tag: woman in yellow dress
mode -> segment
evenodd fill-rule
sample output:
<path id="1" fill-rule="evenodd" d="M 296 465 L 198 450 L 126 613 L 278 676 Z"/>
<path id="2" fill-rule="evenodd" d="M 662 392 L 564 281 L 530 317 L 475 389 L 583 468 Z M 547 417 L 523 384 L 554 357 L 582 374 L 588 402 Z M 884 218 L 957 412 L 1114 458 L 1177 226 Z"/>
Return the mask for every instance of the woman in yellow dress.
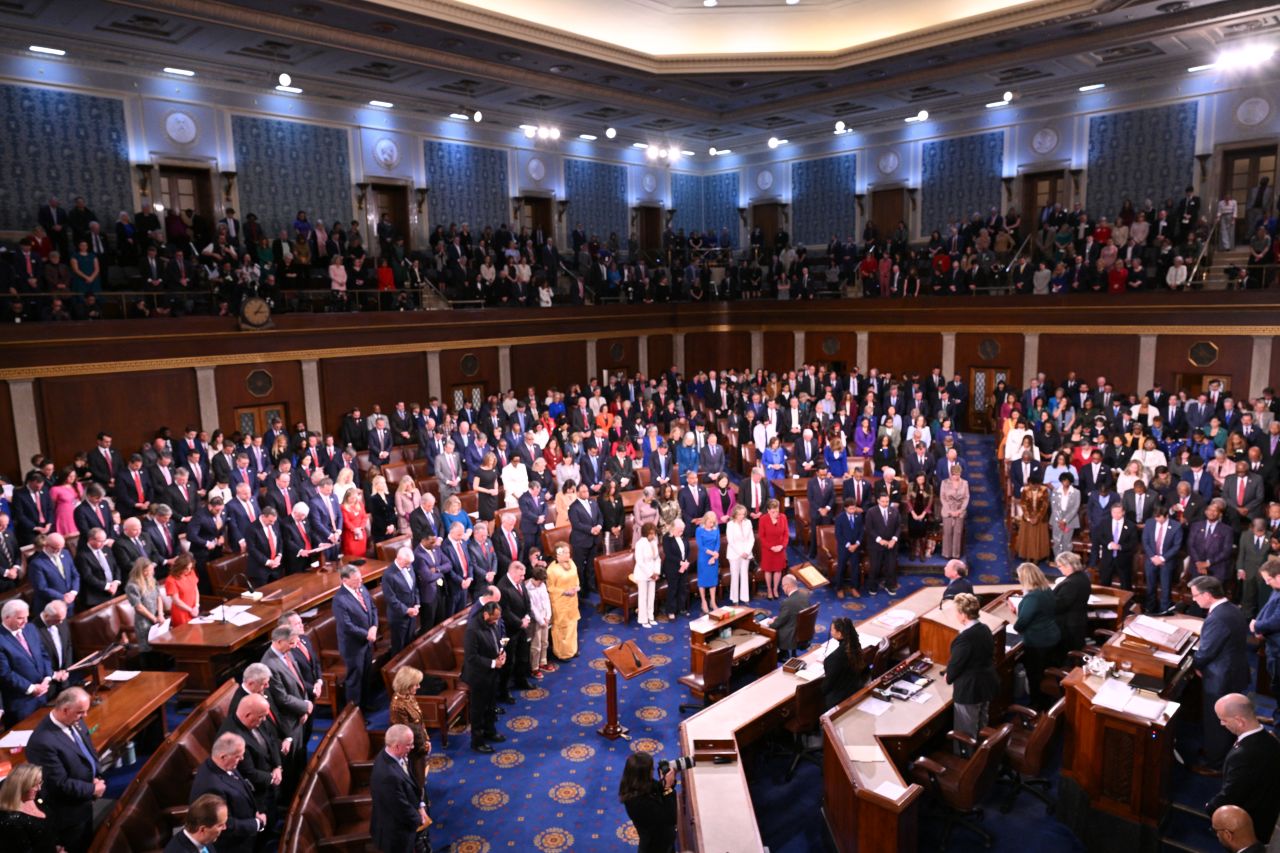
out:
<path id="1" fill-rule="evenodd" d="M 577 569 L 571 558 L 569 544 L 561 543 L 555 549 L 555 561 L 547 566 L 547 587 L 551 604 L 552 617 L 550 634 L 553 652 L 558 659 L 569 660 L 578 654 L 578 623 L 580 616 L 578 597 L 579 579 Z"/>

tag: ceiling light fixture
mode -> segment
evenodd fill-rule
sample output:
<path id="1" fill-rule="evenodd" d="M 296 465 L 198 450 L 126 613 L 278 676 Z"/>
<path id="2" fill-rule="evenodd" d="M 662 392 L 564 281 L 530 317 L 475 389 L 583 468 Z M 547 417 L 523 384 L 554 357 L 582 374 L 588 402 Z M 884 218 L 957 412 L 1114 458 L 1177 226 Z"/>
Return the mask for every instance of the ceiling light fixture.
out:
<path id="1" fill-rule="evenodd" d="M 834 130 L 837 134 L 845 132 L 846 128 L 846 124 L 843 120 L 839 120 L 835 122 Z"/>
<path id="2" fill-rule="evenodd" d="M 35 45 L 30 45 L 29 50 L 34 53 L 55 56 L 64 56 L 67 52 L 62 49 L 52 48 Z"/>
<path id="3" fill-rule="evenodd" d="M 987 109 L 996 109 L 1005 107 L 1009 105 L 1009 101 L 1001 100 L 1000 101 L 990 102 L 985 105 Z"/>
<path id="4" fill-rule="evenodd" d="M 703 6 L 707 8 L 713 8 L 717 6 L 718 0 L 703 0 Z"/>
<path id="5" fill-rule="evenodd" d="M 292 77 L 287 73 L 281 73 L 278 77 L 278 85 L 282 87 L 288 87 L 292 86 Z"/>
<path id="6" fill-rule="evenodd" d="M 1078 91 L 1085 93 L 1100 90 L 1106 87 L 1106 83 L 1096 83 L 1079 87 Z"/>
<path id="7" fill-rule="evenodd" d="M 716 147 L 713 146 L 708 149 L 708 156 L 715 157 L 719 153 Z"/>
<path id="8" fill-rule="evenodd" d="M 465 113 L 459 112 L 454 112 L 449 114 L 450 118 L 463 121 L 470 121 L 470 116 Z"/>
<path id="9" fill-rule="evenodd" d="M 1189 67 L 1187 70 L 1188 73 L 1197 73 L 1216 68 L 1216 63 L 1210 63 Z"/>
<path id="10" fill-rule="evenodd" d="M 559 127 L 551 127 L 549 130 L 550 139 L 555 140 L 559 140 L 561 133 Z"/>
<path id="11" fill-rule="evenodd" d="M 914 123 L 927 121 L 929 117 L 929 111 L 921 109 L 915 116 L 910 116 L 905 118 L 904 121 L 908 123 Z"/>
<path id="12" fill-rule="evenodd" d="M 483 120 L 483 113 L 478 109 L 473 112 L 471 117 L 474 122 L 478 123 Z"/>
<path id="13" fill-rule="evenodd" d="M 592 134 L 587 134 L 579 134 L 579 139 L 587 141 L 596 141 L 598 137 Z"/>
<path id="14" fill-rule="evenodd" d="M 635 148 L 644 150 L 649 148 L 649 144 L 642 142 L 636 142 L 631 144 L 633 148 Z"/>
<path id="15" fill-rule="evenodd" d="M 657 160 L 659 156 L 659 152 L 657 148 L 651 147 L 646 146 L 646 157 L 650 160 Z"/>
<path id="16" fill-rule="evenodd" d="M 548 139 L 550 135 L 550 130 L 546 127 L 537 127 L 537 138 L 544 140 Z"/>
<path id="17" fill-rule="evenodd" d="M 609 139 L 613 139 L 616 137 L 617 133 L 616 129 L 612 127 L 608 127 L 605 131 L 605 136 Z"/>
<path id="18" fill-rule="evenodd" d="M 688 156 L 690 157 L 695 156 L 695 152 L 681 149 L 680 153 L 684 156 Z"/>
<path id="19" fill-rule="evenodd" d="M 767 144 L 770 149 L 777 149 L 782 142 L 776 137 L 770 137 Z"/>
<path id="20" fill-rule="evenodd" d="M 1008 90 L 1003 93 L 1003 100 L 1007 103 L 1012 101 L 1015 96 L 1015 92 Z"/>
<path id="21" fill-rule="evenodd" d="M 290 85 L 285 85 L 281 84 L 276 86 L 275 89 L 282 92 L 293 94 L 301 94 L 303 90 L 301 88 Z"/>
<path id="22" fill-rule="evenodd" d="M 370 106 L 379 108 L 390 109 L 395 105 L 391 102 L 379 100 L 372 100 L 368 102 Z"/>
<path id="23" fill-rule="evenodd" d="M 799 0 L 786 0 L 786 5 L 790 5 L 791 6 L 799 4 Z"/>
<path id="24" fill-rule="evenodd" d="M 1277 52 L 1275 47 L 1261 44 L 1254 43 L 1228 49 L 1223 51 L 1218 55 L 1215 66 L 1228 71 L 1244 71 L 1253 69 L 1273 58 Z"/>
<path id="25" fill-rule="evenodd" d="M 526 138 L 533 138 L 537 132 L 537 127 L 532 125 L 525 124 L 518 127 Z"/>
<path id="26" fill-rule="evenodd" d="M 188 77 L 195 77 L 195 72 L 191 70 L 173 67 L 166 67 L 162 70 L 168 74 L 177 76 Z"/>

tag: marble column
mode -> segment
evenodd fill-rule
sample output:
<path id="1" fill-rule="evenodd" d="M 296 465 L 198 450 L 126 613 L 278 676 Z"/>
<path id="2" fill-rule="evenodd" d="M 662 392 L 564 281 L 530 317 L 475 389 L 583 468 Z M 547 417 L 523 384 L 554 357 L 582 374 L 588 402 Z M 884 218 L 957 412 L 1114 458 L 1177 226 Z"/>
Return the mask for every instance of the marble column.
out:
<path id="1" fill-rule="evenodd" d="M 1250 398 L 1261 397 L 1264 388 L 1270 384 L 1270 369 L 1274 343 L 1274 339 L 1269 336 L 1254 336 L 1253 340 L 1249 390 Z"/>
<path id="2" fill-rule="evenodd" d="M 648 378 L 649 374 L 649 339 L 648 335 L 641 335 L 637 337 L 638 352 L 637 350 L 638 367 L 638 371 Z"/>
<path id="3" fill-rule="evenodd" d="M 209 433 L 219 428 L 219 413 L 216 389 L 215 372 L 214 367 L 195 367 L 197 381 L 199 410 L 202 429 Z M 314 361 L 310 363 L 314 366 Z"/>
<path id="4" fill-rule="evenodd" d="M 8 384 L 20 470 L 25 471 L 31 458 L 41 452 L 41 445 L 32 380 L 9 380 Z"/>
<path id="5" fill-rule="evenodd" d="M 856 341 L 856 365 L 865 377 L 869 371 L 869 333 L 866 331 L 858 331 Z"/>
<path id="6" fill-rule="evenodd" d="M 793 360 L 793 365 L 798 368 L 805 363 L 805 331 L 795 331 L 793 334 L 794 339 Z"/>
<path id="7" fill-rule="evenodd" d="M 1155 379 L 1155 365 L 1158 335 L 1141 335 L 1140 339 L 1138 367 L 1137 372 L 1137 393 L 1142 394 L 1153 386 Z"/>
<path id="8" fill-rule="evenodd" d="M 511 346 L 503 345 L 498 347 L 498 369 L 499 373 L 498 380 L 500 394 L 511 387 Z"/>
<path id="9" fill-rule="evenodd" d="M 1024 356 L 1022 368 L 1022 387 L 1028 387 L 1031 379 L 1035 378 L 1038 370 L 1039 333 L 1024 333 Z"/>
<path id="10" fill-rule="evenodd" d="M 681 374 L 686 374 L 685 357 L 685 333 L 673 333 L 673 362 Z"/>
<path id="11" fill-rule="evenodd" d="M 444 402 L 444 391 L 442 386 L 441 369 L 441 358 L 439 350 L 432 350 L 427 353 L 428 387 L 429 397 L 435 397 Z"/>
<path id="12" fill-rule="evenodd" d="M 956 336 L 954 332 L 943 333 L 941 365 L 942 376 L 949 381 L 955 372 L 955 354 Z"/>
<path id="13" fill-rule="evenodd" d="M 304 398 L 305 420 L 310 430 L 323 433 L 325 428 L 324 424 L 318 373 L 318 360 L 311 359 L 301 361 L 302 378 Z"/>
<path id="14" fill-rule="evenodd" d="M 593 338 L 589 338 L 585 340 L 586 352 L 586 361 L 587 369 L 586 371 L 588 378 L 598 378 L 597 339 Z"/>
<path id="15" fill-rule="evenodd" d="M 750 362 L 752 371 L 757 371 L 763 369 L 764 365 L 764 335 L 763 331 L 751 331 L 751 360 Z"/>

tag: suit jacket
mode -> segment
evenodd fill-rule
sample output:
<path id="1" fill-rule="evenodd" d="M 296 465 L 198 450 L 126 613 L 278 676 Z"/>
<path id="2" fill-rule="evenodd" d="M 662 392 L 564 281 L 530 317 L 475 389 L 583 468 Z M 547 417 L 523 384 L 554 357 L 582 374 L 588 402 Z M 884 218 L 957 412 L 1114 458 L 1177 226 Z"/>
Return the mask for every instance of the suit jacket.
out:
<path id="1" fill-rule="evenodd" d="M 1212 607 L 1203 623 L 1199 642 L 1195 655 L 1195 666 L 1200 672 L 1206 697 L 1218 698 L 1228 693 L 1247 691 L 1251 676 L 1247 658 L 1248 621 L 1239 607 L 1227 601 Z"/>
<path id="2" fill-rule="evenodd" d="M 185 518 L 193 518 L 202 505 L 198 493 L 199 486 L 193 483 L 189 479 L 185 487 L 185 491 L 176 483 L 167 487 L 159 498 L 172 508 L 175 527 L 178 532 L 186 532 L 187 525 L 181 521 Z"/>
<path id="3" fill-rule="evenodd" d="M 515 638 L 525 637 L 521 623 L 525 616 L 531 616 L 531 607 L 529 597 L 523 583 L 517 588 L 509 577 L 505 576 L 499 580 L 497 585 L 501 595 L 501 613 L 506 635 Z"/>
<path id="4" fill-rule="evenodd" d="M 464 655 L 461 680 L 473 688 L 486 684 L 496 684 L 497 670 L 493 665 L 499 655 L 498 628 L 489 626 L 481 616 L 473 614 L 467 623 L 464 638 Z"/>
<path id="5" fill-rule="evenodd" d="M 434 537 L 443 538 L 445 533 L 442 519 L 437 508 L 433 507 L 429 514 L 422 506 L 415 508 L 408 518 L 413 544 L 419 543 L 428 533 Z"/>
<path id="6" fill-rule="evenodd" d="M 1055 526 L 1065 523 L 1068 530 L 1078 529 L 1080 525 L 1080 507 L 1081 493 L 1080 489 L 1074 487 L 1068 492 L 1058 489 L 1051 490 L 1051 506 L 1050 523 Z"/>
<path id="7" fill-rule="evenodd" d="M 138 502 L 137 487 L 132 471 L 126 468 L 118 472 L 113 493 L 116 508 L 123 518 L 127 518 L 144 514 L 144 511 L 136 508 Z M 143 500 L 147 502 L 154 500 L 154 494 L 150 478 L 144 469 L 137 472 L 142 488 Z"/>
<path id="8" fill-rule="evenodd" d="M 864 539 L 867 549 L 879 549 L 884 550 L 884 546 L 877 543 L 876 539 L 890 540 L 899 537 L 901 530 L 901 518 L 897 506 L 891 503 L 888 509 L 888 519 L 887 523 L 878 505 L 866 510 L 864 514 L 865 534 Z"/>
<path id="9" fill-rule="evenodd" d="M 1234 535 L 1229 524 L 1222 520 L 1217 521 L 1212 536 L 1208 532 L 1208 523 L 1206 519 L 1193 524 L 1187 542 L 1187 559 L 1192 563 L 1209 561 L 1209 573 L 1215 575 L 1221 580 L 1225 580 L 1229 568 Z M 1192 565 L 1192 577 L 1198 573 Z"/>
<path id="10" fill-rule="evenodd" d="M 85 749 L 78 748 L 71 738 L 49 717 L 44 717 L 36 727 L 26 747 L 27 760 L 43 769 L 44 807 L 49 823 L 60 837 L 74 837 L 80 832 L 77 828 L 92 824 L 95 778 L 102 774 L 99 759 L 90 734 L 83 721 L 74 725 Z"/>
<path id="11" fill-rule="evenodd" d="M 806 489 L 809 505 L 809 513 L 812 520 L 816 522 L 819 518 L 819 510 L 824 507 L 828 508 L 827 520 L 833 520 L 833 516 L 836 511 L 834 479 L 829 477 L 824 482 L 817 477 L 813 477 L 808 483 Z"/>
<path id="12" fill-rule="evenodd" d="M 48 490 L 41 491 L 34 497 L 28 488 L 22 487 L 15 490 L 11 503 L 13 525 L 19 544 L 23 546 L 32 544 L 35 538 L 34 527 L 53 524 L 55 518 L 52 500 Z M 42 513 L 44 521 L 39 521 Z"/>
<path id="13" fill-rule="evenodd" d="M 957 633 L 950 646 L 950 655 L 945 674 L 947 683 L 953 684 L 953 700 L 958 704 L 978 704 L 992 701 L 999 689 L 999 678 L 995 669 L 993 635 L 987 626 L 978 621 Z"/>
<path id="14" fill-rule="evenodd" d="M 311 511 L 308 517 L 311 524 L 311 529 L 315 531 L 317 542 L 314 544 L 318 545 L 323 541 L 327 541 L 332 533 L 341 531 L 343 526 L 342 513 L 336 498 L 332 493 L 328 496 L 318 495 L 311 501 L 310 506 Z M 332 525 L 330 515 L 330 508 L 332 512 Z"/>
<path id="15" fill-rule="evenodd" d="M 1232 520 L 1233 525 L 1241 518 L 1238 511 L 1241 507 L 1245 509 L 1249 518 L 1260 518 L 1265 495 L 1265 489 L 1262 477 L 1250 472 L 1245 475 L 1244 502 L 1239 503 L 1239 475 L 1233 474 L 1225 478 L 1222 490 L 1222 496 L 1226 502 L 1227 512 L 1224 517 Z"/>
<path id="16" fill-rule="evenodd" d="M 597 503 L 593 500 L 588 500 L 586 508 L 579 500 L 575 500 L 570 506 L 568 511 L 569 521 L 571 526 L 570 545 L 576 548 L 588 548 L 595 544 L 595 535 L 591 529 L 598 525 L 603 526 L 603 520 Z M 584 571 L 591 571 L 593 567 L 582 567 Z"/>
<path id="17" fill-rule="evenodd" d="M 73 558 L 68 550 L 59 551 L 57 563 L 48 553 L 42 551 L 33 555 L 28 561 L 27 574 L 34 590 L 31 612 L 38 614 L 52 600 L 63 597 L 67 592 L 79 591 L 80 585 L 79 573 L 75 567 Z M 75 604 L 67 604 L 68 617 L 75 612 Z"/>
<path id="18" fill-rule="evenodd" d="M 87 453 L 87 464 L 95 482 L 99 483 L 104 489 L 108 489 L 110 480 L 118 473 L 125 468 L 125 464 L 119 452 L 113 449 L 109 450 L 110 464 L 100 449 L 96 447 Z"/>
<path id="19" fill-rule="evenodd" d="M 260 502 L 262 506 L 273 506 L 277 511 L 279 519 L 286 519 L 290 518 L 293 506 L 297 504 L 300 499 L 297 491 L 292 485 L 283 492 L 276 483 L 272 482 L 266 488 L 264 496 Z"/>
<path id="20" fill-rule="evenodd" d="M 273 672 L 269 687 L 270 700 L 278 713 L 277 727 L 291 737 L 299 748 L 306 748 L 300 736 L 303 728 L 302 718 L 307 712 L 306 704 L 311 698 L 314 679 L 309 680 L 297 663 L 292 651 L 288 653 L 293 664 L 293 669 L 269 646 L 260 661 Z"/>
<path id="21" fill-rule="evenodd" d="M 1088 493 L 1086 513 L 1090 531 L 1102 523 L 1109 523 L 1111 516 L 1111 507 L 1122 503 L 1121 497 L 1113 492 L 1109 492 L 1105 497 L 1097 493 Z"/>
<path id="22" fill-rule="evenodd" d="M 406 582 L 402 573 L 393 562 L 385 571 L 382 577 L 383 599 L 386 609 L 387 617 L 393 632 L 407 625 L 413 625 L 416 632 L 418 618 L 407 615 L 407 610 L 421 605 L 421 598 L 418 588 L 419 582 L 412 563 L 409 568 L 413 581 L 412 586 Z"/>
<path id="23" fill-rule="evenodd" d="M 512 561 L 521 559 L 523 548 L 520 532 L 514 529 L 510 532 L 515 538 L 515 547 L 514 552 L 507 538 L 507 533 L 500 527 L 496 527 L 489 540 L 496 557 L 496 579 L 500 579 L 506 575 L 509 566 Z"/>
<path id="24" fill-rule="evenodd" d="M 61 645 L 61 654 L 55 645 L 48 626 L 44 624 L 38 615 L 30 624 L 35 625 L 51 668 L 54 672 L 65 669 L 77 660 L 73 650 L 71 633 L 69 621 L 63 620 L 56 628 Z M 47 698 L 51 700 L 68 682 L 51 682 Z"/>
<path id="25" fill-rule="evenodd" d="M 172 837 L 163 849 L 163 853 L 201 853 L 201 847 L 194 844 L 182 830 Z"/>
<path id="26" fill-rule="evenodd" d="M 1129 566 L 1139 541 L 1137 527 L 1126 519 L 1122 520 L 1120 536 L 1117 541 L 1114 536 L 1114 520 L 1109 516 L 1092 527 L 1090 536 L 1096 562 L 1100 565 Z M 1114 541 L 1118 542 L 1119 550 L 1113 550 L 1108 547 Z"/>
<path id="27" fill-rule="evenodd" d="M 1137 493 L 1133 488 L 1124 493 L 1122 499 L 1126 520 L 1137 525 L 1144 525 L 1152 518 L 1156 504 L 1159 497 L 1149 491 L 1143 495 L 1141 517 L 1137 513 Z"/>
<path id="28" fill-rule="evenodd" d="M 237 771 L 253 786 L 256 811 L 269 812 L 277 792 L 271 784 L 271 777 L 274 769 L 283 766 L 283 757 L 280 751 L 280 745 L 269 719 L 265 719 L 257 728 L 257 735 L 230 713 L 225 719 L 219 731 L 219 736 L 226 733 L 233 733 L 243 738 L 245 743 L 244 757 L 237 766 Z"/>
<path id="29" fill-rule="evenodd" d="M 468 544 L 468 551 L 467 555 L 473 577 L 483 578 L 491 571 L 494 575 L 494 583 L 497 579 L 498 560 L 492 542 L 486 539 L 483 545 L 473 538 Z M 471 591 L 474 595 L 478 591 L 474 586 Z"/>
<path id="30" fill-rule="evenodd" d="M 1010 464 L 1009 473 L 1009 479 L 1014 491 L 1015 495 L 1021 492 L 1022 488 L 1033 476 L 1041 471 L 1041 466 L 1037 463 L 1033 461 L 1028 463 L 1029 473 L 1025 478 L 1023 474 L 1023 464 L 1022 460 L 1015 460 Z"/>
<path id="31" fill-rule="evenodd" d="M 99 502 L 97 510 L 86 500 L 77 505 L 73 513 L 73 519 L 82 542 L 87 541 L 90 530 L 96 527 L 103 529 L 107 534 L 108 538 L 112 538 L 118 534 L 112 519 L 111 508 L 105 500 Z"/>
<path id="32" fill-rule="evenodd" d="M 865 515 L 861 513 L 855 513 L 851 515 L 845 511 L 839 511 L 835 517 L 835 538 L 838 552 L 845 553 L 847 545 L 853 543 L 860 544 L 862 541 Z M 862 552 L 854 552 L 858 555 Z"/>
<path id="33" fill-rule="evenodd" d="M 340 654 L 344 660 L 356 658 L 371 650 L 367 637 L 368 629 L 378 624 L 378 614 L 368 590 L 361 585 L 357 591 L 365 604 L 363 608 L 353 595 L 345 590 L 338 590 L 333 599 L 332 607 L 337 627 L 337 637 Z"/>
<path id="34" fill-rule="evenodd" d="M 1177 577 L 1176 569 L 1180 561 L 1177 555 L 1182 546 L 1184 537 L 1184 527 L 1171 517 L 1165 524 L 1164 540 L 1159 547 L 1160 555 L 1165 558 L 1167 564 L 1173 566 Z M 1156 537 L 1159 524 L 1155 520 L 1148 522 L 1142 533 L 1142 542 L 1144 557 L 1147 562 L 1157 553 L 1157 546 Z"/>
<path id="35" fill-rule="evenodd" d="M 163 528 L 155 518 L 149 518 L 143 524 L 143 536 L 148 540 L 162 561 L 167 561 L 183 552 L 177 536 L 177 532 L 172 521 L 165 524 Z M 167 567 L 162 563 L 157 564 L 156 577 L 161 581 L 168 574 Z"/>
<path id="36" fill-rule="evenodd" d="M 260 507 L 255 496 L 256 488 L 248 501 L 252 509 L 252 519 L 238 498 L 233 498 L 224 505 L 223 515 L 225 519 L 226 535 L 224 542 L 225 549 L 230 552 L 235 552 L 240 550 L 239 542 L 246 539 L 249 527 L 257 521 L 260 514 Z"/>
<path id="37" fill-rule="evenodd" d="M 678 503 L 682 518 L 688 528 L 692 529 L 693 525 L 710 511 L 709 495 L 706 489 L 699 485 L 695 496 L 686 485 L 681 485 L 678 496 Z"/>
<path id="38" fill-rule="evenodd" d="M 265 584 L 275 575 L 280 573 L 281 567 L 271 568 L 267 566 L 267 561 L 272 558 L 272 550 L 276 557 L 283 557 L 285 547 L 278 521 L 270 525 L 274 542 L 269 541 L 263 519 L 259 518 L 248 529 L 244 534 L 246 543 L 246 574 L 255 585 Z M 284 562 L 282 558 L 281 568 Z"/>
<path id="39" fill-rule="evenodd" d="M 389 427 L 385 430 L 371 429 L 368 434 L 368 450 L 370 463 L 380 465 L 385 464 L 390 461 L 390 454 L 394 444 L 394 434 Z M 385 458 L 380 455 L 384 452 L 389 455 Z"/>
<path id="40" fill-rule="evenodd" d="M 416 783 L 394 758 L 383 749 L 376 756 L 370 781 L 370 792 L 373 805 L 370 826 L 373 846 L 383 853 L 398 853 L 414 850 L 416 841 L 416 831 L 420 821 L 419 808 L 422 793 Z"/>
<path id="41" fill-rule="evenodd" d="M 320 557 L 314 553 L 299 557 L 299 551 L 309 551 L 319 545 L 320 541 L 308 515 L 307 520 L 301 524 L 301 531 L 296 519 L 288 516 L 276 521 L 282 542 L 283 560 L 281 567 L 285 575 L 309 570 Z"/>
<path id="42" fill-rule="evenodd" d="M 1223 805 L 1235 805 L 1244 809 L 1252 818 L 1256 835 L 1263 844 L 1268 841 L 1280 814 L 1280 797 L 1276 797 L 1273 789 L 1275 769 L 1280 763 L 1280 742 L 1274 734 L 1265 729 L 1238 740 L 1226 756 L 1223 767 L 1222 788 L 1205 806 L 1209 814 Z"/>
<path id="43" fill-rule="evenodd" d="M 1105 462 L 1099 463 L 1097 475 L 1094 473 L 1093 466 L 1091 462 L 1079 467 L 1079 485 L 1084 493 L 1092 497 L 1103 483 L 1114 485 L 1114 477 L 1110 469 Z"/>
<path id="44" fill-rule="evenodd" d="M 87 540 L 82 539 L 75 558 L 75 563 L 80 575 L 81 589 L 77 600 L 83 612 L 114 597 L 105 589 L 108 580 L 100 561 L 89 546 Z M 128 575 L 122 573 L 112 549 L 104 547 L 101 551 L 111 575 L 111 580 L 121 581 L 121 590 Z"/>
<path id="45" fill-rule="evenodd" d="M 1061 634 L 1068 650 L 1076 650 L 1084 647 L 1088 625 L 1088 599 L 1091 593 L 1091 583 L 1089 575 L 1082 571 L 1078 571 L 1062 579 L 1053 589 L 1055 602 L 1055 616 Z"/>
<path id="46" fill-rule="evenodd" d="M 1198 493 L 1206 503 L 1212 499 L 1214 494 L 1214 480 L 1207 468 L 1201 467 L 1198 484 L 1194 475 L 1194 469 L 1189 468 L 1181 474 L 1180 480 L 1191 484 L 1193 493 Z"/>
<path id="47" fill-rule="evenodd" d="M 777 633 L 777 643 L 780 650 L 794 651 L 796 647 L 796 622 L 799 612 L 808 607 L 810 603 L 808 590 L 798 588 L 794 593 L 784 598 L 779 608 L 778 614 L 771 626 Z"/>
<path id="48" fill-rule="evenodd" d="M 437 601 L 443 594 L 443 584 L 437 581 L 442 581 L 448 568 L 448 561 L 439 549 L 425 549 L 419 544 L 414 547 L 415 568 L 418 595 L 420 604 L 429 614 L 433 612 Z"/>
<path id="49" fill-rule="evenodd" d="M 34 624 L 29 623 L 21 630 L 30 652 L 23 649 L 22 644 L 6 629 L 0 626 L 0 697 L 6 710 L 4 723 L 11 725 L 29 716 L 45 703 L 45 698 L 28 695 L 27 691 L 30 686 L 52 675 L 53 671 L 44 650 L 44 645 Z"/>
<path id="50" fill-rule="evenodd" d="M 216 843 L 217 853 L 252 853 L 259 828 L 256 817 L 257 808 L 252 784 L 237 771 L 228 772 L 221 769 L 209 757 L 197 769 L 191 788 L 190 797 L 192 802 L 203 794 L 210 793 L 218 795 L 226 802 L 228 809 L 227 826 Z"/>

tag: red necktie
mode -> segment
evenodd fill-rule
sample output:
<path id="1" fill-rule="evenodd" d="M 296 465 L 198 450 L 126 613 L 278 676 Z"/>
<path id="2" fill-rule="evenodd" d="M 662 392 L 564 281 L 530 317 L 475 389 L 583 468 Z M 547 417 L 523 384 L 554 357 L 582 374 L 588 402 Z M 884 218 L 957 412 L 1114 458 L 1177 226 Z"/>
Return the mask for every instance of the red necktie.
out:
<path id="1" fill-rule="evenodd" d="M 95 509 L 95 513 L 100 521 L 101 523 L 101 527 L 105 530 L 111 530 L 107 523 L 106 518 L 102 509 L 102 505 L 100 502 Z"/>
<path id="2" fill-rule="evenodd" d="M 1245 490 L 1246 482 L 1243 477 L 1238 477 L 1237 502 L 1239 506 L 1243 506 L 1245 501 Z"/>
<path id="3" fill-rule="evenodd" d="M 507 535 L 511 557 L 515 559 L 518 553 L 515 536 L 513 532 L 509 531 L 508 530 Z"/>
<path id="4" fill-rule="evenodd" d="M 142 485 L 139 472 L 135 470 L 133 473 L 133 478 L 138 501 L 139 504 L 145 502 L 144 490 Z"/>
<path id="5" fill-rule="evenodd" d="M 353 594 L 355 594 L 363 610 L 367 613 L 368 611 L 368 606 L 366 602 L 363 593 L 357 592 Z"/>
<path id="6" fill-rule="evenodd" d="M 300 534 L 306 550 L 310 550 L 311 547 L 309 539 L 301 522 L 295 519 L 295 523 Z"/>
<path id="7" fill-rule="evenodd" d="M 291 500 L 287 489 L 282 489 L 281 491 L 285 504 L 286 515 L 291 515 L 292 507 Z"/>
<path id="8" fill-rule="evenodd" d="M 276 557 L 276 546 L 274 534 L 271 525 L 264 525 L 269 548 L 269 555 L 272 560 Z"/>
<path id="9" fill-rule="evenodd" d="M 301 639 L 298 644 L 297 648 L 301 650 L 304 656 L 310 661 L 311 657 L 309 650 L 305 642 L 304 643 Z"/>
<path id="10" fill-rule="evenodd" d="M 1164 526 L 1162 522 L 1157 528 L 1156 541 L 1156 555 L 1161 556 L 1162 552 L 1164 533 Z"/>
<path id="11" fill-rule="evenodd" d="M 459 556 L 463 570 L 464 577 L 469 577 L 469 571 L 468 562 L 466 557 L 465 550 L 460 541 L 455 541 L 455 548 Z"/>
<path id="12" fill-rule="evenodd" d="M 248 518 L 251 523 L 256 521 L 256 516 L 253 510 L 252 503 L 248 501 L 244 501 L 243 504 Z"/>
<path id="13" fill-rule="evenodd" d="M 287 653 L 281 656 L 286 664 L 286 665 L 295 678 L 304 688 L 305 693 L 305 684 L 302 680 L 300 675 L 290 655 Z"/>
<path id="14" fill-rule="evenodd" d="M 169 532 L 164 524 L 158 524 L 159 528 L 166 545 L 166 552 L 170 554 L 172 553 L 172 545 Z"/>
<path id="15" fill-rule="evenodd" d="M 38 512 L 38 520 L 42 526 L 45 522 L 45 517 L 43 512 L 43 508 L 41 500 L 41 494 L 38 492 L 34 492 L 32 496 Z"/>
<path id="16" fill-rule="evenodd" d="M 318 455 L 318 451 L 312 447 L 311 454 L 313 460 L 314 466 L 318 468 L 320 465 L 320 461 Z"/>
<path id="17" fill-rule="evenodd" d="M 104 449 L 102 452 L 107 464 L 108 469 L 109 473 L 113 473 L 112 457 L 109 449 Z"/>

